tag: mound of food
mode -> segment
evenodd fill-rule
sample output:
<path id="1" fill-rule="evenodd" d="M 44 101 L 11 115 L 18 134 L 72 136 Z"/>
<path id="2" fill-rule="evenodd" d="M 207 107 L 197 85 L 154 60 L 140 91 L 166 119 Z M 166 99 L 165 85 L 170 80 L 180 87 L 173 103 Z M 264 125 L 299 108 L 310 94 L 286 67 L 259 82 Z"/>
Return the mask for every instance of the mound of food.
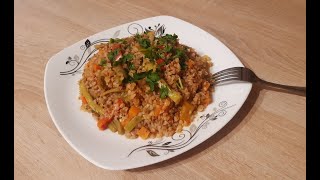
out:
<path id="1" fill-rule="evenodd" d="M 135 138 L 140 137 L 143 139 L 167 136 L 171 136 L 176 132 L 180 132 L 184 126 L 189 126 L 192 121 L 195 114 L 199 111 L 203 111 L 212 101 L 212 97 L 211 74 L 209 69 L 212 65 L 210 58 L 207 56 L 199 56 L 193 48 L 180 44 L 177 34 L 172 35 L 168 34 L 155 38 L 154 31 L 144 33 L 121 39 L 112 39 L 107 43 L 96 46 L 98 51 L 88 62 L 85 66 L 82 78 L 79 82 L 80 92 L 80 98 L 82 101 L 81 109 L 91 113 L 97 121 L 97 125 L 100 130 L 110 129 L 113 132 L 117 132 L 129 138 Z"/>

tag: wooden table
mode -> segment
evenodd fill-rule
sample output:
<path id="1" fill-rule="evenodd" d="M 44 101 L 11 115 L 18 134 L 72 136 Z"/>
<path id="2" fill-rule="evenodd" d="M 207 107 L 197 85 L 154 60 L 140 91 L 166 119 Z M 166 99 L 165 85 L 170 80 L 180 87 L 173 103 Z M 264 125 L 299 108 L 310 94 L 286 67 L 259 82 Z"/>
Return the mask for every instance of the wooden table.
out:
<path id="1" fill-rule="evenodd" d="M 86 37 L 106 29 L 125 23 L 157 15 L 170 15 L 190 22 L 204 29 L 225 43 L 240 59 L 247 66 L 253 69 L 258 75 L 267 80 L 284 84 L 305 86 L 306 80 L 306 2 L 302 0 L 248 0 L 244 1 L 232 0 L 211 0 L 184 1 L 172 0 L 150 1 L 96 0 L 88 1 L 54 0 L 50 1 L 38 0 L 15 0 L 14 15 L 14 45 L 15 51 L 14 55 L 15 79 L 14 94 L 15 118 L 14 122 L 15 134 L 15 163 L 14 174 L 16 179 L 204 179 L 305 179 L 306 173 L 306 98 L 300 96 L 267 90 L 254 86 L 245 104 L 229 124 L 211 138 L 195 148 L 179 156 L 161 163 L 137 169 L 124 171 L 111 171 L 98 168 L 80 156 L 62 137 L 54 125 L 47 110 L 44 97 L 43 84 L 45 66 L 49 58 L 62 49 Z"/>

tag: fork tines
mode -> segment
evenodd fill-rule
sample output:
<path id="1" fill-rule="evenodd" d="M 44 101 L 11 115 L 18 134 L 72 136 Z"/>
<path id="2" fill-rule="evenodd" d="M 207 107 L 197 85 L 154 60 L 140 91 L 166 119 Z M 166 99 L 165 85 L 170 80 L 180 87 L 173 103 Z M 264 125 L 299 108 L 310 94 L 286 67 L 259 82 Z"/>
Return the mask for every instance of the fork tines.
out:
<path id="1" fill-rule="evenodd" d="M 242 72 L 243 67 L 232 67 L 218 72 L 214 74 L 213 73 L 212 79 L 214 80 L 213 84 L 218 84 L 223 82 L 237 80 L 241 80 Z"/>

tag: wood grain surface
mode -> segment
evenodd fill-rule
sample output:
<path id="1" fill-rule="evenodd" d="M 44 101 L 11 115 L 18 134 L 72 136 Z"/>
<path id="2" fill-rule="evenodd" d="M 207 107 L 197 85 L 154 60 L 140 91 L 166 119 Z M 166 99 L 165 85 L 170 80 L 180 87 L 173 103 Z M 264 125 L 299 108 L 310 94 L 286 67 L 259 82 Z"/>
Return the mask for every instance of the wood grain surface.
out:
<path id="1" fill-rule="evenodd" d="M 96 33 L 121 24 L 158 15 L 170 15 L 192 23 L 209 32 L 228 46 L 246 66 L 252 69 L 263 79 L 284 84 L 305 86 L 306 80 L 306 2 L 302 0 L 210 0 L 185 1 L 171 0 L 152 1 L 96 0 L 14 0 L 14 7 L 14 103 L 15 110 L 14 118 L 14 175 L 16 179 L 180 179 L 306 179 L 306 98 L 300 96 L 268 90 L 255 86 L 244 105 L 234 118 L 218 133 L 197 147 L 175 158 L 156 164 L 142 168 L 124 171 L 111 171 L 98 168 L 79 155 L 61 136 L 51 120 L 45 103 L 43 86 L 45 65 L 50 57 L 67 46 Z"/>

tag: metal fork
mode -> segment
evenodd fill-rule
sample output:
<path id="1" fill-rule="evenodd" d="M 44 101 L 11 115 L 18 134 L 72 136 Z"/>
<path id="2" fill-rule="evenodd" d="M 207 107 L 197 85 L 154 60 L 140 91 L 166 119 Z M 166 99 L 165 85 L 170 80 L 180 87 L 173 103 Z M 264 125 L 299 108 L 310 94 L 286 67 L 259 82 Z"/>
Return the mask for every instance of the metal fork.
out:
<path id="1" fill-rule="evenodd" d="M 247 68 L 243 67 L 232 67 L 234 68 L 229 68 L 218 72 L 214 74 L 213 73 L 212 79 L 213 77 L 213 85 L 215 85 L 233 81 L 245 81 L 254 83 L 258 83 L 267 87 L 278 90 L 285 91 L 298 94 L 305 96 L 306 94 L 306 87 L 302 87 L 283 85 L 270 82 L 269 82 L 259 78 L 253 71 Z"/>

